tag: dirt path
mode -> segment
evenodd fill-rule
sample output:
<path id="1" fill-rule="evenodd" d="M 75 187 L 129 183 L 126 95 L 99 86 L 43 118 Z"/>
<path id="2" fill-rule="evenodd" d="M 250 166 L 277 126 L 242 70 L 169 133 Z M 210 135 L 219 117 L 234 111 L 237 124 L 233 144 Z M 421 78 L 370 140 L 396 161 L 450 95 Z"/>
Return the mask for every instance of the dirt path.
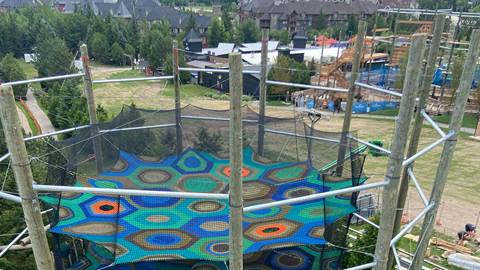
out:
<path id="1" fill-rule="evenodd" d="M 26 104 L 30 110 L 40 126 L 42 133 L 43 134 L 52 132 L 56 131 L 52 123 L 45 112 L 41 109 L 33 93 L 31 88 L 29 88 L 27 92 L 27 97 Z"/>
<path id="2" fill-rule="evenodd" d="M 117 67 L 99 66 L 92 66 L 91 68 L 93 79 L 97 80 L 101 79 L 105 79 L 112 74 L 118 72 L 131 70 L 131 68 L 129 67 Z"/>
<path id="3" fill-rule="evenodd" d="M 28 134 L 32 134 L 32 131 L 29 124 L 28 119 L 21 109 L 17 106 L 17 110 L 20 120 L 22 127 L 23 128 L 26 135 L 28 136 Z"/>

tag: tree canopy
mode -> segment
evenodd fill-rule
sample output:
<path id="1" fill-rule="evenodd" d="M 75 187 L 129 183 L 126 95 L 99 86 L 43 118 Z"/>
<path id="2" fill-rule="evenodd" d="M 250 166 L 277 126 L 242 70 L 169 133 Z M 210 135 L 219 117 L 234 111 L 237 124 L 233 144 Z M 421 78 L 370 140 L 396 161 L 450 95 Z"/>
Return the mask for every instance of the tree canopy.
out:
<path id="1" fill-rule="evenodd" d="M 26 79 L 26 75 L 21 66 L 18 60 L 11 54 L 7 54 L 0 62 L 0 80 L 5 82 L 25 80 Z M 17 99 L 24 99 L 26 95 L 28 87 L 27 85 L 17 85 L 13 87 L 14 94 Z"/>

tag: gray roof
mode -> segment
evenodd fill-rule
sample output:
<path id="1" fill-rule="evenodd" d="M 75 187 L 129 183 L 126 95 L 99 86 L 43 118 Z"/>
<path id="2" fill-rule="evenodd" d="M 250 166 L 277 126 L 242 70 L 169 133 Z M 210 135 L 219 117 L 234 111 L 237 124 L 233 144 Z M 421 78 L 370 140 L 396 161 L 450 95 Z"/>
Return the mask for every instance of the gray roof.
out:
<path id="1" fill-rule="evenodd" d="M 101 0 L 65 0 L 65 4 L 64 13 L 71 13 L 75 11 L 76 6 L 84 10 L 87 6 L 91 7 L 95 14 L 103 16 L 111 15 L 117 17 L 132 18 L 134 13 L 137 19 L 145 19 L 151 21 L 159 21 L 161 20 L 168 21 L 173 28 L 183 28 L 187 25 L 190 15 L 189 13 L 186 13 L 169 6 L 163 5 L 154 0 L 137 0 L 135 7 L 132 0 L 118 0 L 117 2 Z M 194 14 L 195 21 L 198 28 L 206 28 L 210 25 L 211 17 Z M 11 2 L 16 0 L 7 0 Z"/>
<path id="2" fill-rule="evenodd" d="M 191 42 L 203 42 L 203 39 L 200 33 L 199 33 L 193 29 L 192 28 L 186 36 L 185 35 L 184 41 Z"/>
<path id="3" fill-rule="evenodd" d="M 45 3 L 39 0 L 0 0 L 0 5 L 1 7 L 14 8 L 19 8 L 28 6 L 43 5 Z"/>
<path id="4" fill-rule="evenodd" d="M 260 52 L 262 43 L 261 42 L 257 42 L 255 43 L 244 43 L 240 45 L 242 46 L 238 48 L 239 51 L 244 53 L 253 52 Z M 272 51 L 276 50 L 279 45 L 279 41 L 268 41 L 268 51 Z"/>
<path id="5" fill-rule="evenodd" d="M 348 15 L 353 14 L 373 14 L 377 8 L 375 4 L 368 0 L 357 0 L 350 3 L 340 2 L 329 2 L 322 0 L 308 0 L 290 1 L 278 4 L 275 4 L 275 0 L 251 0 L 251 3 L 242 7 L 245 10 L 261 14 L 269 13 L 278 14 L 291 14 L 293 13 L 311 15 L 315 15 L 321 12 L 326 15 L 340 14 L 344 14 Z"/>

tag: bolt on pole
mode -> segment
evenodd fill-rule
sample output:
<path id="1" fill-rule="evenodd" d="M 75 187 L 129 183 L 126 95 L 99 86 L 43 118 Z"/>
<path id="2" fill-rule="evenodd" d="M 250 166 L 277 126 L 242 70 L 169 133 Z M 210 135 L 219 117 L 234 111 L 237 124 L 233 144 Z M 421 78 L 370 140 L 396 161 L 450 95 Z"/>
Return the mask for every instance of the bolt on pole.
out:
<path id="1" fill-rule="evenodd" d="M 90 129 L 91 133 L 93 149 L 95 158 L 97 173 L 101 173 L 103 170 L 103 155 L 102 150 L 101 137 L 99 137 L 98 122 L 96 112 L 96 108 L 94 100 L 93 88 L 92 77 L 90 67 L 88 51 L 87 45 L 83 44 L 80 48 L 81 56 L 81 60 L 83 65 L 84 77 L 83 75 L 84 85 L 84 93 L 86 97 L 90 123 L 91 127 Z"/>
<path id="2" fill-rule="evenodd" d="M 175 108 L 176 130 L 176 151 L 178 155 L 183 151 L 183 147 L 181 121 L 181 113 L 180 90 L 180 81 L 179 62 L 179 58 L 178 45 L 176 40 L 174 40 L 172 49 L 173 71 L 174 80 L 173 78 L 174 85 L 175 99 Z"/>
<path id="3" fill-rule="evenodd" d="M 340 143 L 338 152 L 336 173 L 339 177 L 343 174 L 343 170 L 345 155 L 347 150 L 348 134 L 350 131 L 351 122 L 355 92 L 356 89 L 355 82 L 357 80 L 358 74 L 360 70 L 360 66 L 363 56 L 364 39 L 365 39 L 367 25 L 365 21 L 359 21 L 357 37 L 355 43 L 355 52 L 352 64 L 352 70 L 346 108 L 343 125 Z"/>
<path id="4" fill-rule="evenodd" d="M 377 240 L 375 252 L 375 259 L 377 262 L 375 269 L 380 270 L 386 270 L 390 251 L 390 244 L 393 234 L 393 227 L 395 218 L 398 195 L 398 190 L 406 146 L 409 127 L 413 113 L 413 109 L 419 86 L 419 82 L 426 41 L 426 35 L 422 34 L 416 34 L 412 36 L 412 44 L 409 53 L 405 82 L 403 89 L 403 95 L 401 101 L 399 113 L 395 128 L 394 138 L 384 180 L 390 183 L 384 188 L 380 221 L 380 227 Z"/>
<path id="5" fill-rule="evenodd" d="M 436 17 L 433 35 L 430 46 L 426 69 L 425 69 L 420 90 L 419 97 L 413 128 L 407 152 L 407 158 L 411 157 L 417 153 L 420 138 L 424 120 L 420 112 L 426 108 L 426 103 L 431 87 L 431 83 L 436 67 L 436 61 L 446 20 L 446 14 L 438 14 Z M 397 210 L 395 218 L 393 234 L 395 235 L 400 231 L 401 221 L 409 187 L 409 180 L 408 167 L 403 169 L 402 177 L 400 183 L 399 195 L 397 205 Z M 393 265 L 394 259 L 391 255 L 389 261 L 389 267 L 386 269 L 391 269 Z"/>
<path id="6" fill-rule="evenodd" d="M 242 225 L 243 215 L 243 193 L 242 176 L 241 172 L 242 168 L 242 135 L 242 123 L 241 102 L 243 90 L 242 58 L 240 53 L 231 53 L 229 57 L 229 62 L 230 72 L 229 77 L 230 85 L 230 133 L 229 144 L 231 176 L 230 175 L 229 194 L 230 217 L 229 228 L 230 237 L 229 244 L 229 265 L 231 270 L 243 270 L 243 229 Z"/>
<path id="7" fill-rule="evenodd" d="M 264 143 L 265 125 L 266 103 L 267 86 L 266 82 L 267 78 L 267 63 L 268 51 L 269 29 L 267 28 L 262 28 L 261 63 L 261 73 L 259 90 L 259 111 L 258 134 L 258 154 L 263 156 L 264 152 Z"/>
<path id="8" fill-rule="evenodd" d="M 52 257 L 49 248 L 42 218 L 40 204 L 36 195 L 33 189 L 33 177 L 27 152 L 23 137 L 22 130 L 14 98 L 13 90 L 11 86 L 0 86 L 0 116 L 8 149 L 11 154 L 11 164 L 17 185 L 25 220 L 29 233 L 31 239 L 32 247 L 37 269 L 42 270 L 53 270 L 54 266 Z"/>
<path id="9" fill-rule="evenodd" d="M 426 214 L 420 235 L 421 237 L 412 264 L 412 269 L 419 269 L 423 264 L 429 241 L 433 232 L 436 216 L 447 180 L 449 170 L 454 153 L 458 134 L 461 128 L 467 102 L 471 89 L 471 83 L 474 77 L 475 68 L 480 52 L 480 29 L 475 29 L 472 34 L 468 53 L 465 61 L 463 73 L 461 77 L 460 84 L 455 101 L 454 111 L 453 111 L 449 127 L 450 132 L 456 134 L 446 141 L 440 159 L 430 199 L 430 204 L 434 204 L 434 208 Z"/>

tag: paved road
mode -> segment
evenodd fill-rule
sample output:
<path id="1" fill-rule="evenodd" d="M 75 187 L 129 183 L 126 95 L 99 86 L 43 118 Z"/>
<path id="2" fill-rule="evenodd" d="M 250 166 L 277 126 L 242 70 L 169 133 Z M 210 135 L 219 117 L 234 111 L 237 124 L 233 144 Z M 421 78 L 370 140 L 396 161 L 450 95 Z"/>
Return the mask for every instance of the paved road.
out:
<path id="1" fill-rule="evenodd" d="M 53 132 L 55 131 L 55 128 L 54 128 L 52 123 L 45 112 L 39 106 L 35 96 L 34 95 L 31 88 L 29 88 L 27 94 L 27 98 L 26 103 L 32 113 L 36 119 L 41 128 L 42 134 Z"/>
<path id="2" fill-rule="evenodd" d="M 17 106 L 17 110 L 20 120 L 22 127 L 24 130 L 26 135 L 31 134 L 32 134 L 32 131 L 28 122 L 28 120 L 26 116 L 21 109 Z"/>

